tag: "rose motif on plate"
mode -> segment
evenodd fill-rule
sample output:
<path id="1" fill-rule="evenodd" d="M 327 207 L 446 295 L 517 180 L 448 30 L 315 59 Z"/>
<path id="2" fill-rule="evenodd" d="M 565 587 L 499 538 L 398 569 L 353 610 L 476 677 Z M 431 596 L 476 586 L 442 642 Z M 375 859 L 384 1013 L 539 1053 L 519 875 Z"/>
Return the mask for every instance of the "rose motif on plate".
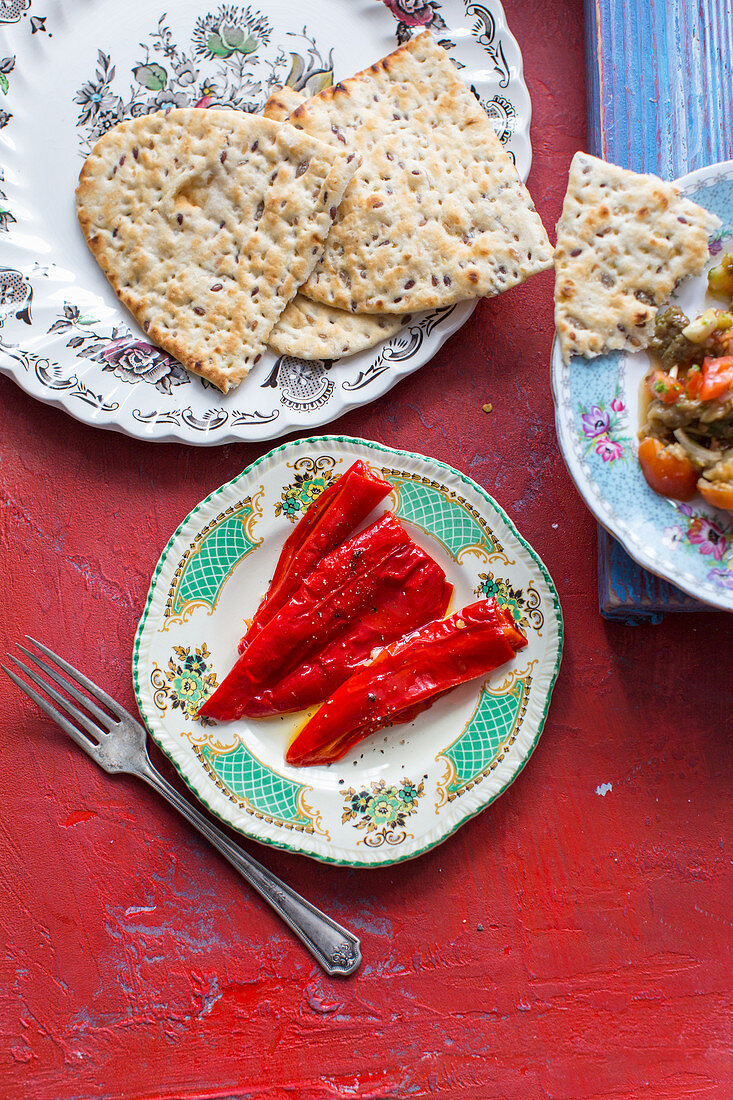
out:
<path id="1" fill-rule="evenodd" d="M 628 434 L 628 417 L 626 407 L 619 386 L 610 402 L 601 401 L 589 408 L 581 405 L 580 412 L 582 438 L 587 441 L 585 448 L 586 456 L 593 452 L 601 458 L 604 463 L 613 463 L 625 457 L 632 442 Z"/>
<path id="2" fill-rule="evenodd" d="M 720 584 L 724 588 L 733 590 L 733 528 L 722 512 L 711 514 L 684 503 L 674 505 L 681 522 L 665 527 L 662 541 L 670 551 L 685 550 L 709 558 L 711 567 L 707 575 L 711 582 Z"/>
<path id="3" fill-rule="evenodd" d="M 396 38 L 399 45 L 405 44 L 415 34 L 430 29 L 433 33 L 440 34 L 439 41 L 446 48 L 455 47 L 455 42 L 446 37 L 450 32 L 441 12 L 442 4 L 436 0 L 382 0 L 397 21 Z M 458 68 L 464 67 L 462 62 L 455 61 Z"/>

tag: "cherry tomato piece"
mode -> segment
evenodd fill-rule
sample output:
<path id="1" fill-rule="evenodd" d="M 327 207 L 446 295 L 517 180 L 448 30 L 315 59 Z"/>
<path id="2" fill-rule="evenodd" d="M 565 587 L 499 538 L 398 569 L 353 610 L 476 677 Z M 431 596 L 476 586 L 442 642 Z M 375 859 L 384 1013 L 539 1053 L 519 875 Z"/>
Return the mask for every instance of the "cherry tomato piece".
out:
<path id="1" fill-rule="evenodd" d="M 699 396 L 703 381 L 700 366 L 694 366 L 689 369 L 686 379 L 685 388 L 687 397 L 693 400 Z"/>
<path id="2" fill-rule="evenodd" d="M 701 477 L 697 486 L 701 494 L 707 502 L 713 506 L 724 510 L 733 511 L 733 486 L 722 483 L 711 482 Z"/>
<path id="3" fill-rule="evenodd" d="M 662 496 L 684 501 L 692 499 L 697 489 L 698 475 L 688 458 L 680 457 L 663 446 L 659 440 L 650 437 L 643 440 L 639 447 L 638 456 L 643 475 L 651 488 Z"/>
<path id="4" fill-rule="evenodd" d="M 650 385 L 650 390 L 653 396 L 660 400 L 665 404 L 675 404 L 684 392 L 683 386 L 679 382 L 664 371 L 657 370 L 653 374 Z"/>
<path id="5" fill-rule="evenodd" d="M 703 381 L 699 393 L 700 399 L 704 401 L 716 399 L 720 397 L 733 387 L 733 355 L 719 358 L 708 357 L 704 360 L 702 368 Z"/>

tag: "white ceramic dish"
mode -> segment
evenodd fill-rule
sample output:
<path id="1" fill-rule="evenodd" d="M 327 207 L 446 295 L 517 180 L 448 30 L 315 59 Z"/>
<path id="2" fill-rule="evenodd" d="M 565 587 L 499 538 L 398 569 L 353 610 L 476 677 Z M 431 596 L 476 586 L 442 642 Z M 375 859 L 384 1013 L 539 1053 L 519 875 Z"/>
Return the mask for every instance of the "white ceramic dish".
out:
<path id="1" fill-rule="evenodd" d="M 359 866 L 374 866 L 413 858 L 437 844 L 504 791 L 522 769 L 539 739 L 559 667 L 562 644 L 562 621 L 558 596 L 544 566 L 504 513 L 479 485 L 435 460 L 355 439 L 321 437 L 289 443 L 265 456 L 196 507 L 171 538 L 158 563 L 135 641 L 132 671 L 139 707 L 150 733 L 198 797 L 225 822 L 253 839 L 331 862 Z M 487 595 L 508 603 L 529 639 L 527 648 L 483 682 L 475 680 L 446 695 L 414 721 L 378 732 L 340 761 L 328 766 L 295 769 L 284 762 L 284 750 L 303 715 L 205 725 L 195 717 L 199 705 L 234 664 L 238 642 L 266 587 L 284 540 L 310 500 L 357 458 L 363 458 L 393 483 L 393 495 L 378 512 L 389 506 L 445 570 L 455 589 L 450 612 Z"/>
<path id="2" fill-rule="evenodd" d="M 564 365 L 556 339 L 552 359 L 552 377 L 558 439 L 567 467 L 590 510 L 638 563 L 693 596 L 720 609 L 733 610 L 733 516 L 710 506 L 700 497 L 685 505 L 654 494 L 644 479 L 637 458 L 637 434 L 640 427 L 640 387 L 650 363 L 647 354 L 613 353 L 589 360 L 574 356 L 569 366 Z M 710 243 L 710 267 L 723 250 L 730 250 L 733 243 L 733 161 L 699 169 L 676 182 L 689 198 L 716 213 L 724 223 Z M 696 317 L 708 306 L 721 303 L 706 299 L 706 274 L 683 282 L 672 298 L 689 317 Z"/>
<path id="3" fill-rule="evenodd" d="M 74 191 L 82 160 L 100 134 L 120 119 L 171 105 L 230 106 L 259 111 L 272 86 L 288 81 L 309 93 L 364 67 L 393 50 L 407 36 L 427 25 L 445 45 L 490 115 L 525 179 L 530 169 L 530 101 L 522 76 L 521 57 L 498 1 L 441 0 L 418 6 L 408 0 L 304 0 L 259 0 L 248 6 L 185 0 L 151 7 L 147 0 L 126 0 L 123 18 L 118 0 L 51 0 L 40 8 L 35 0 L 0 0 L 3 45 L 0 67 L 0 368 L 37 399 L 59 406 L 81 421 L 148 440 L 205 445 L 274 438 L 292 431 L 305 432 L 385 393 L 400 377 L 421 367 L 471 314 L 475 302 L 414 316 L 397 335 L 378 347 L 339 361 L 311 363 L 267 354 L 238 389 L 225 397 L 148 343 L 143 332 L 118 301 L 85 244 L 75 217 Z"/>

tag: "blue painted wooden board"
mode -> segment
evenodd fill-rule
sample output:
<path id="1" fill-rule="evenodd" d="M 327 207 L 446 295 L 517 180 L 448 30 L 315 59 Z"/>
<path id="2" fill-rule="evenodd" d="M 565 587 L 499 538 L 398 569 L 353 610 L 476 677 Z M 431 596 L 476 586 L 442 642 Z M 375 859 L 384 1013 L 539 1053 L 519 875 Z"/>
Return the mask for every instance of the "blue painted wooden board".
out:
<path id="1" fill-rule="evenodd" d="M 729 0 L 585 0 L 589 151 L 619 165 L 673 179 L 702 166 L 733 157 L 733 120 L 730 109 L 733 102 L 733 9 Z M 673 586 L 643 571 L 604 530 L 599 527 L 599 607 L 606 617 L 629 622 L 658 621 L 664 612 L 706 609 Z"/>

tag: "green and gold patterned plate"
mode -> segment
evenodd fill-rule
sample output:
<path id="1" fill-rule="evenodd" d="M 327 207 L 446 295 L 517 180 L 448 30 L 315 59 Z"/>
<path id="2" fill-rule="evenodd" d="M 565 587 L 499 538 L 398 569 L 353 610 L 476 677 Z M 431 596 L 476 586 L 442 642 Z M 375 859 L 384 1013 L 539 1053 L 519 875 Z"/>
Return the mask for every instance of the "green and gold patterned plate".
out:
<path id="1" fill-rule="evenodd" d="M 560 662 L 563 627 L 558 595 L 544 565 L 491 497 L 476 483 L 437 460 L 355 439 L 329 436 L 294 441 L 274 450 L 201 502 L 172 536 L 157 565 L 134 643 L 133 678 L 139 707 L 150 733 L 193 791 L 220 819 L 253 839 L 330 862 L 363 867 L 394 863 L 426 852 L 501 794 L 523 769 L 540 736 Z M 311 501 L 358 457 L 366 460 L 392 483 L 394 493 L 386 502 L 418 541 L 442 565 L 455 590 L 449 613 L 486 594 L 507 603 L 529 639 L 528 647 L 484 682 L 474 681 L 446 695 L 414 721 L 378 732 L 341 761 L 324 767 L 292 768 L 284 762 L 284 751 L 303 715 L 217 724 L 194 717 L 203 699 L 215 688 L 234 663 L 239 639 L 266 589 L 284 540 Z"/>

